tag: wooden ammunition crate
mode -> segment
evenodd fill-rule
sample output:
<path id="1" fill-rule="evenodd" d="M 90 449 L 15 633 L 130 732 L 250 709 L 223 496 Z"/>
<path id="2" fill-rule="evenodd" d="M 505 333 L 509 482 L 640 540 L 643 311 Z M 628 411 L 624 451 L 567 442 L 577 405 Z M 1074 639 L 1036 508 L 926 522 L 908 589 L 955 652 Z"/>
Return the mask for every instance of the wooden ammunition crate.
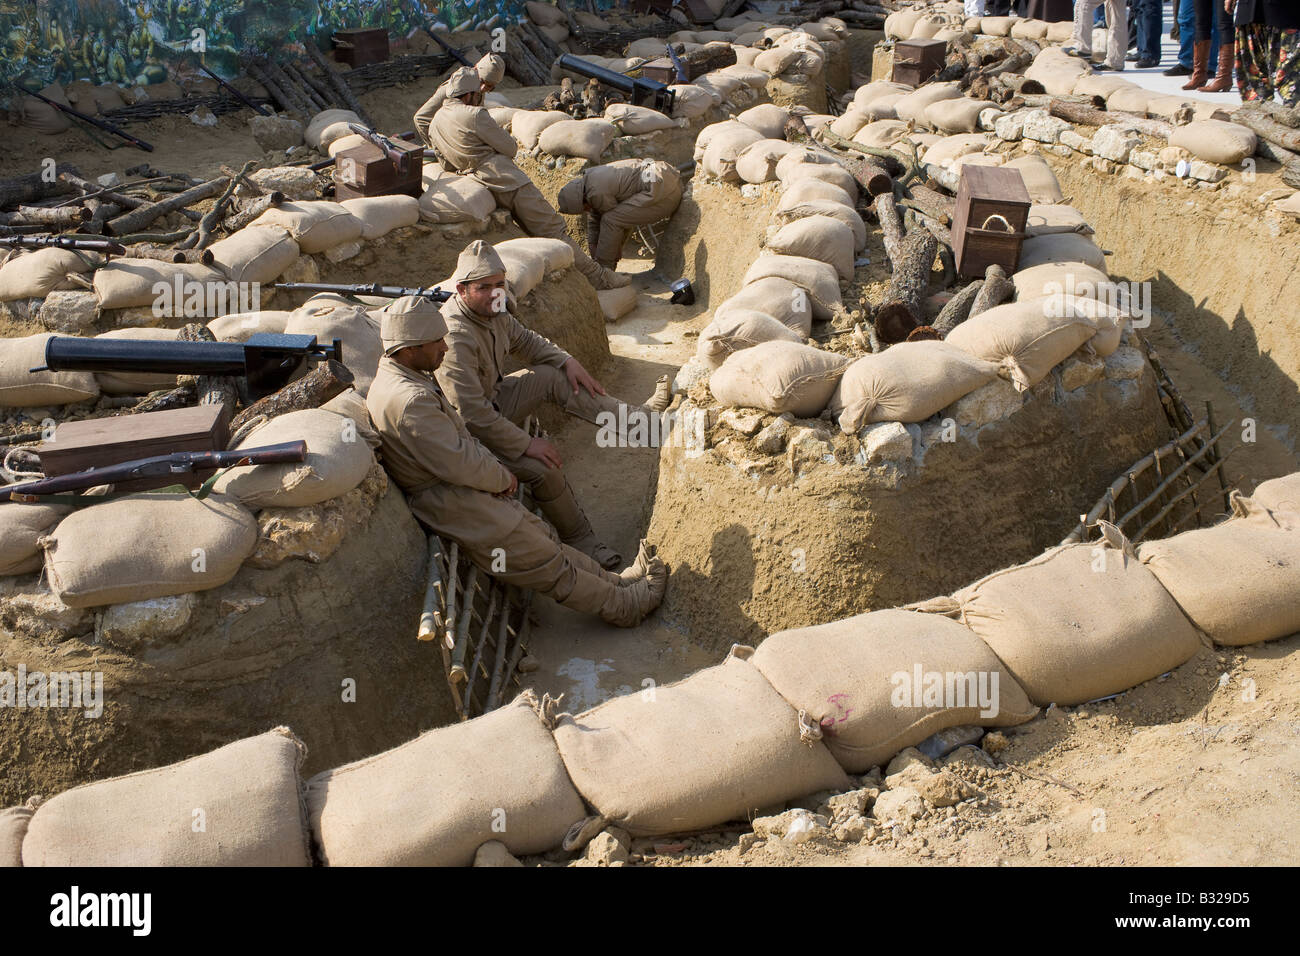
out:
<path id="1" fill-rule="evenodd" d="M 368 141 L 337 153 L 334 169 L 335 197 L 338 201 L 355 198 L 399 194 L 411 195 L 417 198 L 422 194 L 423 145 L 394 139 L 395 147 L 408 154 L 408 169 L 405 176 L 400 176 L 394 163 L 381 148 Z"/>
<path id="2" fill-rule="evenodd" d="M 640 73 L 643 78 L 670 85 L 678 83 L 676 68 L 669 57 L 665 56 L 648 61 L 640 66 Z"/>
<path id="3" fill-rule="evenodd" d="M 42 443 L 37 449 L 46 476 L 64 475 L 83 470 L 184 451 L 204 451 L 225 450 L 228 439 L 228 423 L 223 405 L 200 405 L 192 407 L 69 422 L 57 425 L 53 441 Z M 114 490 L 133 492 L 175 484 L 197 489 L 210 472 L 170 475 L 118 484 Z"/>
<path id="4" fill-rule="evenodd" d="M 919 39 L 917 40 L 900 40 L 895 43 L 892 77 L 891 81 L 915 87 L 927 81 L 945 66 L 947 41 L 932 39 Z"/>
<path id="5" fill-rule="evenodd" d="M 372 63 L 387 61 L 390 57 L 388 31 L 382 28 L 335 31 L 333 35 L 335 59 L 339 62 L 348 64 L 354 68 Z"/>
<path id="6" fill-rule="evenodd" d="M 961 276 L 983 277 L 989 264 L 1001 265 L 1010 276 L 1017 268 L 1031 201 L 1020 172 L 1014 168 L 967 165 L 963 167 L 952 228 L 953 250 L 958 272 Z"/>

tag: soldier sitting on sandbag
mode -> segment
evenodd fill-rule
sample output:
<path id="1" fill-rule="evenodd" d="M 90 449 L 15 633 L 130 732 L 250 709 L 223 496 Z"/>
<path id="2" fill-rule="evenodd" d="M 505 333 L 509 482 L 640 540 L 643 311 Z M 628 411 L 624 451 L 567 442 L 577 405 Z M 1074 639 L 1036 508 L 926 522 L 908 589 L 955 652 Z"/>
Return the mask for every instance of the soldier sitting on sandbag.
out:
<path id="1" fill-rule="evenodd" d="M 633 229 L 669 218 L 680 204 L 682 192 L 679 171 L 665 161 L 628 159 L 594 167 L 568 183 L 559 191 L 557 204 L 560 212 L 569 215 L 587 213 L 586 230 L 592 258 L 601 266 L 611 270 L 616 268 L 629 232 Z"/>
<path id="2" fill-rule="evenodd" d="M 499 54 L 489 53 L 484 56 L 475 64 L 474 71 L 478 74 L 480 81 L 479 90 L 485 95 L 493 91 L 505 76 L 505 61 Z M 450 79 L 438 87 L 433 94 L 414 115 L 414 124 L 421 138 L 428 144 L 429 140 L 428 129 L 435 115 L 447 98 L 450 85 Z"/>
<path id="3" fill-rule="evenodd" d="M 555 446 L 544 438 L 530 436 L 520 425 L 542 402 L 549 401 L 575 416 L 595 424 L 601 411 L 613 416 L 612 428 L 627 430 L 626 422 L 647 421 L 653 413 L 641 406 L 625 405 L 609 395 L 576 359 L 542 336 L 524 327 L 507 309 L 506 267 L 493 247 L 476 239 L 459 255 L 455 272 L 456 294 L 442 305 L 442 315 L 448 325 L 447 357 L 436 375 L 439 383 L 473 435 L 499 457 L 507 468 L 530 487 L 533 498 L 564 543 L 585 553 L 609 570 L 621 565 L 622 557 L 598 540 L 561 469 L 563 463 Z M 510 357 L 525 367 L 505 375 L 505 364 Z"/>
<path id="4" fill-rule="evenodd" d="M 528 510 L 514 497 L 519 480 L 472 434 L 432 376 L 447 353 L 447 325 L 435 306 L 425 297 L 408 296 L 394 301 L 383 309 L 380 330 L 385 353 L 367 397 L 367 408 L 380 438 L 384 465 L 396 483 L 406 492 L 413 514 L 437 533 L 458 541 L 475 564 L 499 580 L 544 594 L 571 609 L 599 615 L 606 622 L 620 626 L 635 626 L 663 601 L 668 569 L 643 540 L 635 563 L 619 575 L 606 570 L 586 555 L 560 542 L 551 526 Z"/>
<path id="5" fill-rule="evenodd" d="M 434 149 L 445 169 L 477 180 L 492 192 L 498 207 L 508 209 L 528 235 L 561 239 L 575 249 L 575 266 L 598 290 L 630 285 L 630 279 L 594 263 L 567 234 L 564 221 L 522 170 L 512 161 L 519 147 L 514 138 L 497 124 L 482 105 L 481 78 L 475 70 L 462 67 L 448 81 L 447 98 L 426 129 L 425 142 Z"/>

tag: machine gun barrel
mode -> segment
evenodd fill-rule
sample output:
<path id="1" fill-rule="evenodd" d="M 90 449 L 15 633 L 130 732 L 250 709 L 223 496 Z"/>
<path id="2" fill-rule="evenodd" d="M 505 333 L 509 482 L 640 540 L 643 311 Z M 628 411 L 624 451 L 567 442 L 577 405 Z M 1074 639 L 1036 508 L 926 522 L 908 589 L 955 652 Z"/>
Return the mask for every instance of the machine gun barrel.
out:
<path id="1" fill-rule="evenodd" d="M 571 54 L 563 54 L 555 61 L 561 70 L 567 70 L 597 81 L 622 93 L 630 103 L 655 109 L 666 114 L 672 114 L 676 94 L 665 84 L 642 77 L 630 77 L 591 63 Z"/>
<path id="2" fill-rule="evenodd" d="M 407 296 L 423 296 L 438 302 L 446 302 L 453 294 L 436 287 L 428 288 L 415 288 L 369 284 L 288 283 L 278 283 L 273 288 L 291 291 L 303 291 L 331 293 L 349 296 L 370 296 L 386 298 L 399 298 Z"/>

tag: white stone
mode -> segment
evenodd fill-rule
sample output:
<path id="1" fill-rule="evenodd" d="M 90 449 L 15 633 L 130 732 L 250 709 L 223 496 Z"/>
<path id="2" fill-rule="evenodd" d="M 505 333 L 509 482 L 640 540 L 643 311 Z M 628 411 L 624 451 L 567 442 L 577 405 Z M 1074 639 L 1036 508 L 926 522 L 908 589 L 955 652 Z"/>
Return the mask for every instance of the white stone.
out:
<path id="1" fill-rule="evenodd" d="M 1059 141 L 1062 145 L 1066 146 L 1075 151 L 1087 154 L 1091 153 L 1091 141 L 1073 129 L 1063 131 L 1060 135 Z"/>
<path id="2" fill-rule="evenodd" d="M 208 108 L 204 106 L 200 106 L 195 110 L 188 114 L 188 118 L 194 125 L 202 127 L 215 127 L 218 122 L 217 116 Z"/>
<path id="3" fill-rule="evenodd" d="M 756 818 L 753 822 L 753 833 L 761 839 L 788 839 L 792 842 L 802 843 L 813 837 L 829 835 L 828 818 L 805 809 L 795 808 L 776 815 Z"/>
<path id="4" fill-rule="evenodd" d="M 1028 111 L 1023 122 L 1022 133 L 1024 138 L 1043 143 L 1056 143 L 1059 139 L 1061 133 L 1072 128 L 1067 121 L 1052 116 L 1045 110 L 1040 109 Z"/>
<path id="5" fill-rule="evenodd" d="M 755 439 L 755 449 L 762 453 L 771 455 L 778 454 L 784 450 L 793 419 L 791 415 L 785 414 L 776 419 L 758 433 Z"/>
<path id="6" fill-rule="evenodd" d="M 251 134 L 261 149 L 268 152 L 280 150 L 289 150 L 303 143 L 304 129 L 301 123 L 286 116 L 274 115 L 255 115 L 248 118 Z"/>
<path id="7" fill-rule="evenodd" d="M 1005 141 L 1017 141 L 1022 139 L 1025 114 L 1021 111 L 1005 113 L 997 118 L 994 124 L 994 132 L 997 137 Z"/>
<path id="8" fill-rule="evenodd" d="M 1190 152 L 1183 147 L 1169 146 L 1159 150 L 1157 155 L 1159 164 L 1167 170 L 1173 170 L 1178 164 L 1180 160 L 1185 160 L 1190 158 Z"/>
<path id="9" fill-rule="evenodd" d="M 305 167 L 293 167 L 283 166 L 259 170 L 250 174 L 249 178 L 256 184 L 269 191 L 281 191 L 288 199 L 318 199 L 315 173 Z"/>
<path id="10" fill-rule="evenodd" d="M 859 431 L 858 436 L 861 446 L 858 459 L 862 464 L 888 460 L 902 460 L 912 457 L 914 440 L 910 431 L 898 422 L 881 422 L 867 424 Z"/>
<path id="11" fill-rule="evenodd" d="M 1006 380 L 998 378 L 961 398 L 951 406 L 953 417 L 959 425 L 969 425 L 980 427 L 1007 418 L 1023 405 L 1024 397 Z"/>
<path id="12" fill-rule="evenodd" d="M 1105 376 L 1106 368 L 1104 361 L 1098 358 L 1085 359 L 1075 355 L 1066 360 L 1061 367 L 1061 378 L 1062 388 L 1066 391 L 1070 391 L 1098 381 Z"/>
<path id="13" fill-rule="evenodd" d="M 1288 198 L 1295 194 L 1296 190 L 1288 187 L 1277 187 L 1266 191 L 1258 196 L 1256 201 L 1262 205 L 1266 205 L 1275 201 Z"/>
<path id="14" fill-rule="evenodd" d="M 625 832 L 620 830 L 616 833 L 606 830 L 593 838 L 586 848 L 585 858 L 599 865 L 609 866 L 617 862 L 627 863 L 629 857 L 630 840 Z"/>
<path id="15" fill-rule="evenodd" d="M 673 382 L 673 391 L 683 393 L 687 392 L 697 384 L 707 381 L 711 373 L 710 368 L 696 357 L 692 357 L 679 370 Z"/>
<path id="16" fill-rule="evenodd" d="M 99 317 L 98 299 L 93 292 L 76 290 L 78 291 L 57 291 L 49 293 L 40 306 L 37 317 L 44 326 L 51 331 L 69 334 L 82 334 L 93 327 Z"/>
<path id="17" fill-rule="evenodd" d="M 98 176 L 96 181 L 102 188 L 111 189 L 121 184 L 122 180 L 116 172 L 111 172 Z"/>
<path id="18" fill-rule="evenodd" d="M 1137 134 L 1118 125 L 1107 125 L 1099 128 L 1092 137 L 1092 148 L 1093 154 L 1117 163 L 1127 163 L 1131 153 L 1142 141 Z"/>
<path id="19" fill-rule="evenodd" d="M 505 845 L 498 841 L 487 841 L 477 849 L 473 863 L 474 867 L 523 867 L 523 863 L 513 856 Z"/>
<path id="20" fill-rule="evenodd" d="M 1004 111 L 994 107 L 983 109 L 979 114 L 977 123 L 980 130 L 987 131 L 993 131 L 999 118 L 1004 115 Z"/>
<path id="21" fill-rule="evenodd" d="M 741 186 L 741 195 L 747 198 L 756 198 L 760 196 L 762 192 L 761 186 L 758 184 L 747 183 Z"/>
<path id="22" fill-rule="evenodd" d="M 1107 377 L 1116 380 L 1134 380 L 1140 378 L 1146 370 L 1146 359 L 1142 352 L 1131 346 L 1122 346 L 1106 358 L 1104 363 Z"/>
<path id="23" fill-rule="evenodd" d="M 745 436 L 753 436 L 761 426 L 762 414 L 758 412 L 744 413 L 737 409 L 729 408 L 722 411 L 718 417 L 718 423 L 724 425 Z"/>
<path id="24" fill-rule="evenodd" d="M 333 263 L 343 262 L 356 256 L 362 251 L 363 243 L 359 240 L 352 240 L 333 246 L 324 252 L 326 259 Z"/>
<path id="25" fill-rule="evenodd" d="M 133 650 L 146 645 L 162 643 L 181 633 L 189 624 L 197 603 L 195 593 L 184 594 L 108 606 L 104 611 L 101 632 L 103 640 L 127 650 Z"/>
<path id="26" fill-rule="evenodd" d="M 1141 169 L 1150 171 L 1158 168 L 1159 164 L 1158 156 L 1155 152 L 1139 150 L 1134 149 L 1129 156 L 1129 162 L 1133 165 Z"/>
<path id="27" fill-rule="evenodd" d="M 1208 183 L 1218 183 L 1227 177 L 1228 170 L 1221 166 L 1199 160 L 1191 160 L 1188 164 L 1187 175 L 1196 180 Z"/>
<path id="28" fill-rule="evenodd" d="M 22 588 L 15 586 L 21 578 L 9 578 L 4 581 L 3 588 L 0 592 L 9 608 L 19 614 L 17 625 L 21 631 L 24 615 L 57 632 L 59 639 L 65 639 L 89 629 L 90 610 L 72 608 L 66 605 L 44 584 L 30 585 Z"/>

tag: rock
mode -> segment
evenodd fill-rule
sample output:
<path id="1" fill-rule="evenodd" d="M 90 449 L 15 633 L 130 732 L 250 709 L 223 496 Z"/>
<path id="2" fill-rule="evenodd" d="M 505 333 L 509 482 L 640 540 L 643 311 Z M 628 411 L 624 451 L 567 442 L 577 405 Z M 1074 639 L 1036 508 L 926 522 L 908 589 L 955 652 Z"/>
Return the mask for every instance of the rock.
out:
<path id="1" fill-rule="evenodd" d="M 978 747 L 970 745 L 965 745 L 958 748 L 942 760 L 943 767 L 959 767 L 971 769 L 989 769 L 995 766 L 994 762 L 991 757 Z"/>
<path id="2" fill-rule="evenodd" d="M 1063 132 L 1072 128 L 1067 121 L 1052 116 L 1044 109 L 1029 110 L 1025 115 L 1022 128 L 1022 137 L 1042 143 L 1056 143 Z"/>
<path id="3" fill-rule="evenodd" d="M 753 832 L 759 839 L 779 839 L 795 843 L 802 843 L 814 838 L 830 836 L 829 821 L 825 816 L 815 814 L 805 809 L 796 808 L 774 816 L 758 817 L 753 822 Z"/>
<path id="4" fill-rule="evenodd" d="M 933 769 L 934 765 L 933 761 L 914 747 L 909 747 L 897 754 L 889 763 L 884 772 L 886 785 L 893 785 L 888 784 L 889 778 L 899 774 L 912 765 L 919 765 L 926 769 Z"/>
<path id="5" fill-rule="evenodd" d="M 742 856 L 751 849 L 763 841 L 756 833 L 745 833 L 740 836 L 737 844 L 738 854 Z"/>
<path id="6" fill-rule="evenodd" d="M 763 414 L 757 412 L 749 413 L 744 413 L 736 409 L 729 408 L 724 410 L 719 414 L 718 423 L 724 425 L 745 436 L 753 436 L 761 426 Z"/>
<path id="7" fill-rule="evenodd" d="M 336 264 L 357 256 L 363 250 L 363 243 L 359 240 L 352 240 L 334 246 L 326 250 L 324 254 L 327 260 Z"/>
<path id="8" fill-rule="evenodd" d="M 855 814 L 837 823 L 832 830 L 832 835 L 838 842 L 855 843 L 860 843 L 865 836 L 869 824 L 865 817 L 860 814 Z"/>
<path id="9" fill-rule="evenodd" d="M 1256 200 L 1259 204 L 1264 205 L 1280 200 L 1288 198 L 1295 194 L 1296 190 L 1288 187 L 1277 187 L 1266 191 L 1258 196 Z"/>
<path id="10" fill-rule="evenodd" d="M 505 845 L 498 841 L 487 841 L 477 849 L 473 863 L 473 867 L 524 867 L 523 863 L 513 856 Z"/>
<path id="11" fill-rule="evenodd" d="M 802 426 L 791 429 L 787 443 L 787 464 L 792 474 L 797 476 L 815 465 L 834 462 L 833 448 L 820 431 Z"/>
<path id="12" fill-rule="evenodd" d="M 944 769 L 927 775 L 919 781 L 922 785 L 917 789 L 925 801 L 933 806 L 941 808 L 949 807 L 965 800 L 980 796 L 979 791 L 955 774 Z M 919 777 L 919 773 L 912 772 Z"/>
<path id="13" fill-rule="evenodd" d="M 1221 166 L 1199 160 L 1190 160 L 1187 164 L 1187 175 L 1191 178 L 1201 182 L 1210 183 L 1218 183 L 1227 177 L 1228 170 Z"/>
<path id="14" fill-rule="evenodd" d="M 787 412 L 774 420 L 760 431 L 754 439 L 754 448 L 761 453 L 772 455 L 780 454 L 784 450 L 787 438 L 794 418 Z"/>
<path id="15" fill-rule="evenodd" d="M 0 580 L 0 620 L 8 629 L 21 633 L 27 637 L 48 637 L 54 641 L 62 641 L 80 634 L 88 634 L 93 627 L 92 611 L 88 609 L 76 609 L 68 607 L 44 584 L 29 581 L 25 578 L 14 577 Z"/>
<path id="16" fill-rule="evenodd" d="M 1106 369 L 1105 362 L 1099 358 L 1083 359 L 1077 356 L 1073 356 L 1064 362 L 1060 370 L 1062 387 L 1066 392 L 1098 381 L 1106 375 Z"/>
<path id="17" fill-rule="evenodd" d="M 201 106 L 188 114 L 188 118 L 194 125 L 202 127 L 214 127 L 218 124 L 218 120 L 216 116 L 210 109 L 205 106 Z"/>
<path id="18" fill-rule="evenodd" d="M 1155 171 L 1160 165 L 1157 153 L 1152 151 L 1147 151 L 1134 149 L 1130 154 L 1129 159 L 1130 164 L 1146 171 Z"/>
<path id="19" fill-rule="evenodd" d="M 319 199 L 319 194 L 316 183 L 316 174 L 306 167 L 279 166 L 255 171 L 249 175 L 249 179 L 268 191 L 281 191 L 288 199 Z"/>
<path id="20" fill-rule="evenodd" d="M 858 436 L 861 446 L 858 455 L 859 464 L 864 464 L 889 460 L 900 461 L 913 457 L 914 441 L 912 433 L 899 422 L 881 422 L 867 424 L 859 431 Z"/>
<path id="21" fill-rule="evenodd" d="M 937 761 L 956 749 L 965 745 L 977 743 L 984 734 L 983 728 L 973 725 L 963 725 L 949 728 L 932 735 L 915 748 L 923 755 Z"/>
<path id="22" fill-rule="evenodd" d="M 1022 406 L 1025 399 L 1006 379 L 998 378 L 964 396 L 951 406 L 950 414 L 959 425 L 971 425 L 979 427 L 1006 419 Z"/>
<path id="23" fill-rule="evenodd" d="M 98 300 L 94 292 L 87 291 L 55 291 L 48 294 L 41 304 L 36 318 L 50 331 L 77 335 L 84 334 L 93 327 L 99 318 Z"/>
<path id="24" fill-rule="evenodd" d="M 711 374 L 709 367 L 697 358 L 693 357 L 679 369 L 673 383 L 673 392 L 678 393 L 684 393 L 702 382 L 706 382 Z"/>
<path id="25" fill-rule="evenodd" d="M 630 838 L 625 831 L 614 828 L 605 830 L 592 839 L 586 849 L 585 858 L 598 865 L 611 865 L 615 863 L 626 863 L 629 858 Z"/>
<path id="26" fill-rule="evenodd" d="M 1142 352 L 1131 346 L 1122 346 L 1106 358 L 1104 363 L 1107 377 L 1118 380 L 1131 380 L 1140 378 L 1145 372 L 1147 366 L 1145 357 Z"/>
<path id="27" fill-rule="evenodd" d="M 349 492 L 315 505 L 291 508 L 279 507 L 265 507 L 258 513 L 259 537 L 256 548 L 244 564 L 259 569 L 274 568 L 293 557 L 315 564 L 325 561 L 336 552 L 349 533 L 363 525 L 369 518 L 387 490 L 388 478 L 383 469 L 376 461 L 361 483 Z"/>
<path id="28" fill-rule="evenodd" d="M 1160 149 L 1157 154 L 1158 163 L 1167 170 L 1173 170 L 1178 164 L 1182 160 L 1190 159 L 1191 153 L 1183 147 L 1171 146 Z"/>
<path id="29" fill-rule="evenodd" d="M 101 188 L 112 189 L 122 184 L 122 180 L 116 172 L 110 172 L 97 177 L 96 181 Z"/>
<path id="30" fill-rule="evenodd" d="M 1022 138 L 1025 116 L 1024 110 L 1010 113 L 1004 113 L 994 122 L 994 134 L 1000 139 L 1007 141 L 1018 141 Z"/>
<path id="31" fill-rule="evenodd" d="M 135 651 L 145 646 L 162 644 L 177 636 L 188 627 L 198 600 L 193 592 L 110 606 L 103 611 L 101 634 L 104 641 L 128 651 Z"/>
<path id="32" fill-rule="evenodd" d="M 741 186 L 741 194 L 746 198 L 758 198 L 762 193 L 762 185 L 747 183 Z"/>
<path id="33" fill-rule="evenodd" d="M 267 152 L 292 149 L 304 142 L 304 129 L 301 123 L 286 116 L 274 115 L 267 116 L 255 115 L 248 119 L 253 137 L 261 149 Z"/>
<path id="34" fill-rule="evenodd" d="M 865 814 L 880 792 L 876 787 L 859 789 L 831 796 L 826 802 L 827 808 L 831 811 L 830 816 L 838 821 L 850 816 Z"/>
<path id="35" fill-rule="evenodd" d="M 1092 151 L 1095 156 L 1099 156 L 1116 163 L 1127 163 L 1133 150 L 1142 143 L 1137 133 L 1118 124 L 1101 126 L 1092 137 Z"/>
<path id="36" fill-rule="evenodd" d="M 312 255 L 300 255 L 281 275 L 279 281 L 288 282 L 314 283 L 320 281 L 319 267 Z"/>
<path id="37" fill-rule="evenodd" d="M 1005 114 L 1002 110 L 995 107 L 990 107 L 981 111 L 978 116 L 977 124 L 979 129 L 983 131 L 994 131 L 997 120 Z"/>
<path id="38" fill-rule="evenodd" d="M 920 817 L 925 811 L 925 804 L 919 793 L 910 787 L 901 787 L 886 791 L 876 799 L 873 810 L 873 816 L 883 827 L 914 820 Z"/>
<path id="39" fill-rule="evenodd" d="M 981 745 L 983 750 L 990 755 L 994 755 L 1003 751 L 1010 745 L 1006 735 L 999 731 L 992 731 L 985 735 Z"/>
<path id="40" fill-rule="evenodd" d="M 1063 131 L 1060 135 L 1059 141 L 1062 145 L 1066 146 L 1075 151 L 1087 154 L 1091 153 L 1091 140 L 1083 136 L 1073 129 Z"/>

